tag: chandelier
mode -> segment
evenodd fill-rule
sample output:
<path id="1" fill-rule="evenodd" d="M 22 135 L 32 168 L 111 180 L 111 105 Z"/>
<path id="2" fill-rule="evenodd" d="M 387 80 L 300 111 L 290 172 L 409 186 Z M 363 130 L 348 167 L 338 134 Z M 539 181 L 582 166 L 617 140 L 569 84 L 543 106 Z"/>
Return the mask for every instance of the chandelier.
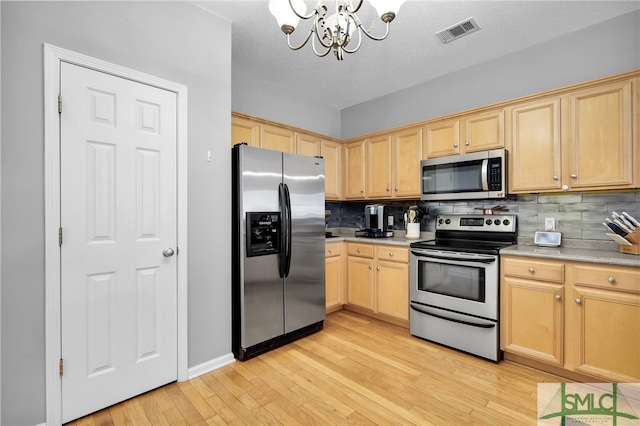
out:
<path id="1" fill-rule="evenodd" d="M 352 0 L 335 0 L 335 9 L 333 13 L 327 16 L 328 8 L 319 0 L 308 16 L 306 6 L 303 0 L 269 0 L 269 10 L 276 19 L 282 30 L 286 34 L 288 46 L 293 50 L 300 50 L 310 39 L 314 53 L 320 57 L 324 57 L 332 50 L 338 60 L 344 60 L 344 53 L 354 53 L 360 48 L 363 33 L 372 40 L 379 41 L 383 40 L 389 35 L 390 22 L 394 19 L 399 8 L 405 0 L 369 0 L 380 18 L 386 25 L 386 32 L 381 36 L 374 36 L 365 29 L 356 14 L 360 9 L 364 0 L 354 0 L 358 5 L 354 7 Z M 291 44 L 290 36 L 294 31 L 300 19 L 309 20 L 313 22 L 305 40 L 298 47 Z M 356 32 L 357 44 L 353 47 L 354 32 Z"/>

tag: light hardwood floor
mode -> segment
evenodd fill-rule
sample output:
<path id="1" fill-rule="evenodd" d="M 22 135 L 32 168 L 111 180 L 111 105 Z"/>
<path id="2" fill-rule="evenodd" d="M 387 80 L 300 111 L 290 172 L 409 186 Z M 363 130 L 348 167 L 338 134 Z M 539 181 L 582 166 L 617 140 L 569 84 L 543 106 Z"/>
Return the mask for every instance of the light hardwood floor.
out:
<path id="1" fill-rule="evenodd" d="M 347 311 L 339 311 L 328 315 L 323 331 L 245 362 L 237 362 L 183 383 L 173 383 L 78 420 L 69 425 L 213 425 L 217 424 L 260 425 L 356 424 L 447 425 L 477 424 L 490 425 L 536 425 L 537 383 L 568 381 L 562 378 L 505 361 L 497 364 L 449 349 L 411 336 L 406 329 Z"/>

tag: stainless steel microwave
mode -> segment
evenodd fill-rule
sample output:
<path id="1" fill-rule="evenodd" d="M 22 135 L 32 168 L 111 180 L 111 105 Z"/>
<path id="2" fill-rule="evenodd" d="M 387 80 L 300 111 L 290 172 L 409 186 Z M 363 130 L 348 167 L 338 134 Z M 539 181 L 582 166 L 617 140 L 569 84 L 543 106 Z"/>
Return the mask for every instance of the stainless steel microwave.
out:
<path id="1" fill-rule="evenodd" d="M 454 200 L 477 199 L 498 199 L 507 197 L 507 186 L 506 169 L 507 153 L 505 149 L 499 149 L 473 153 L 422 160 L 421 165 L 421 200 Z"/>

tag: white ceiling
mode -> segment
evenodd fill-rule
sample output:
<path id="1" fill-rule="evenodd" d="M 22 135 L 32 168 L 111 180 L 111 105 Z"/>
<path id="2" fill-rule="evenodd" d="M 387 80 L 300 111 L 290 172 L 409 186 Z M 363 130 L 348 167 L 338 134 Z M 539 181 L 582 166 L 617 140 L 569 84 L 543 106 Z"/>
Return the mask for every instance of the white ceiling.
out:
<path id="1" fill-rule="evenodd" d="M 338 109 L 343 109 L 435 78 L 584 28 L 640 8 L 640 1 L 527 1 L 454 1 L 408 0 L 401 7 L 391 26 L 390 36 L 385 40 L 378 42 L 365 38 L 359 51 L 345 57 L 344 61 L 338 61 L 332 53 L 323 58 L 315 57 L 309 44 L 297 52 L 287 48 L 286 39 L 268 9 L 268 1 L 222 0 L 193 0 L 197 5 L 232 22 L 232 68 L 234 72 L 240 71 L 293 93 L 328 105 Z M 435 35 L 438 31 L 472 17 L 482 29 L 444 45 Z M 374 21 L 373 34 L 381 34 L 385 28 L 367 0 L 358 14 L 365 27 Z M 302 21 L 292 36 L 293 44 L 298 44 L 309 32 L 310 22 Z M 309 11 L 316 1 L 305 1 Z M 334 1 L 325 1 L 331 13 Z"/>

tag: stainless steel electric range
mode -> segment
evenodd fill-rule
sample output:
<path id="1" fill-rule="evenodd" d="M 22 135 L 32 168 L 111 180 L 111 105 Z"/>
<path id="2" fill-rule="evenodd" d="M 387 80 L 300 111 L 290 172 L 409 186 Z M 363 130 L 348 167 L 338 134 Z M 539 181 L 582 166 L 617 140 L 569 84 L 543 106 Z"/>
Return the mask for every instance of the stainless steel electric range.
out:
<path id="1" fill-rule="evenodd" d="M 483 215 L 470 214 L 466 215 L 439 215 L 436 219 L 435 240 L 415 242 L 411 244 L 410 283 L 410 331 L 412 335 L 457 349 L 494 361 L 499 361 L 499 253 L 502 248 L 515 244 L 517 240 L 517 217 L 512 214 Z"/>

